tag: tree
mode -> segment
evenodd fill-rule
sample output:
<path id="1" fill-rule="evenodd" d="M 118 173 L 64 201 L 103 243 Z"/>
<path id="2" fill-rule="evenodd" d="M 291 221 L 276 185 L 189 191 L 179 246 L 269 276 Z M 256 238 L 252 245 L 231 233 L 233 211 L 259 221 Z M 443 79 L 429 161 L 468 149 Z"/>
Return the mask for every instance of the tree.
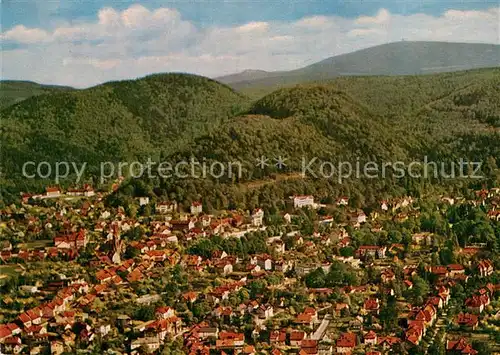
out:
<path id="1" fill-rule="evenodd" d="M 345 257 L 349 257 L 354 256 L 354 248 L 348 246 L 346 247 L 340 248 L 340 250 L 339 251 L 341 256 Z"/>
<path id="2" fill-rule="evenodd" d="M 155 307 L 152 305 L 143 305 L 138 308 L 135 312 L 134 318 L 144 321 L 149 321 L 154 319 L 155 317 Z"/>
<path id="3" fill-rule="evenodd" d="M 410 298 L 413 304 L 422 304 L 424 299 L 428 294 L 430 289 L 429 285 L 425 280 L 418 276 L 413 277 L 413 286 L 411 290 L 409 290 L 410 292 Z"/>
<path id="4" fill-rule="evenodd" d="M 312 288 L 321 288 L 325 286 L 325 278 L 326 276 L 324 270 L 321 268 L 317 268 L 317 269 L 312 271 L 308 274 L 306 275 L 305 279 L 305 283 L 307 287 Z"/>
<path id="5" fill-rule="evenodd" d="M 380 312 L 379 317 L 382 324 L 384 328 L 389 330 L 397 328 L 399 310 L 397 306 L 396 299 L 395 297 L 390 296 L 387 301 L 387 303 Z"/>

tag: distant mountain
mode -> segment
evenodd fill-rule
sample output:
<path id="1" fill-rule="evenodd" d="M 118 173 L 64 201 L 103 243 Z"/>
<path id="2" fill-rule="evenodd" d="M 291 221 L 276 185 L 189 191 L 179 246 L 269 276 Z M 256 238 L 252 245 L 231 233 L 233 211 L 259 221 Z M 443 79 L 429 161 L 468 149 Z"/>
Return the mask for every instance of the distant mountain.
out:
<path id="1" fill-rule="evenodd" d="M 64 86 L 48 85 L 44 85 L 29 81 L 2 80 L 0 83 L 0 109 L 22 101 L 30 97 L 43 94 L 65 91 L 74 90 L 73 88 Z"/>
<path id="2" fill-rule="evenodd" d="M 277 73 L 269 72 L 262 70 L 257 70 L 249 69 L 242 72 L 234 74 L 223 76 L 216 78 L 216 80 L 227 84 L 237 82 L 243 81 L 256 80 L 268 77 Z"/>
<path id="3" fill-rule="evenodd" d="M 243 73 L 217 78 L 221 82 L 230 84 L 234 89 L 245 89 L 257 87 L 274 87 L 310 81 L 329 79 L 341 76 L 412 75 L 459 71 L 478 68 L 495 67 L 500 66 L 500 45 L 488 44 L 460 43 L 432 42 L 411 42 L 403 41 L 385 44 L 329 58 L 314 64 L 296 70 L 280 72 L 258 72 L 258 75 L 251 75 Z"/>

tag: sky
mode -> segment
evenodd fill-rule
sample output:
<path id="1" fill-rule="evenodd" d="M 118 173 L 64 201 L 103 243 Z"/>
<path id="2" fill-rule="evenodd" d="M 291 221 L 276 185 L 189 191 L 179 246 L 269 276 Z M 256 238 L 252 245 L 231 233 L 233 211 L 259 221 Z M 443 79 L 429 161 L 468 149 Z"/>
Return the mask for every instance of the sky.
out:
<path id="1" fill-rule="evenodd" d="M 0 59 L 1 79 L 29 80 L 47 84 L 68 85 L 81 88 L 95 85 L 107 81 L 135 78 L 158 72 L 188 72 L 213 77 L 242 71 L 247 69 L 288 70 L 305 66 L 329 57 L 376 45 L 403 40 L 421 40 L 459 42 L 475 42 L 500 44 L 500 1 L 440 0 L 178 0 L 171 1 L 92 0 L 1 0 Z"/>

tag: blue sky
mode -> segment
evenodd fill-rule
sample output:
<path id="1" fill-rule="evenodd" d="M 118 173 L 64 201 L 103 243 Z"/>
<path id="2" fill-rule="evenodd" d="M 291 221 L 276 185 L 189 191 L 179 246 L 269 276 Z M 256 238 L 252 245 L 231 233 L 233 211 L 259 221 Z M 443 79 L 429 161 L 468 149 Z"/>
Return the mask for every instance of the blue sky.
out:
<path id="1" fill-rule="evenodd" d="M 140 4 L 150 9 L 161 7 L 175 8 L 182 14 L 183 18 L 201 26 L 207 26 L 215 24 L 224 25 L 234 25 L 254 21 L 287 20 L 297 20 L 304 17 L 314 15 L 336 15 L 344 17 L 356 17 L 362 15 L 375 15 L 380 8 L 384 8 L 394 14 L 405 15 L 415 13 L 423 13 L 431 15 L 438 15 L 449 9 L 464 10 L 476 10 L 485 9 L 498 5 L 498 1 L 492 0 L 473 1 L 469 0 L 456 1 L 442 0 L 301 0 L 187 0 L 166 1 L 152 0 L 146 1 L 116 0 L 2 0 L 2 26 L 4 31 L 20 23 L 28 27 L 36 27 L 49 28 L 62 20 L 69 21 L 89 20 L 95 17 L 99 10 L 104 7 L 112 7 L 117 10 L 123 10 L 134 4 Z"/>
<path id="2" fill-rule="evenodd" d="M 500 44 L 500 5 L 498 1 L 400 0 L 233 0 L 229 1 L 217 0 L 134 1 L 130 0 L 1 0 L 2 19 L 0 68 L 2 79 L 29 80 L 45 83 L 87 87 L 107 81 L 134 78 L 157 72 L 188 72 L 213 77 L 229 74 L 248 69 L 275 70 L 292 70 L 334 56 L 373 46 L 402 40 L 486 43 Z"/>

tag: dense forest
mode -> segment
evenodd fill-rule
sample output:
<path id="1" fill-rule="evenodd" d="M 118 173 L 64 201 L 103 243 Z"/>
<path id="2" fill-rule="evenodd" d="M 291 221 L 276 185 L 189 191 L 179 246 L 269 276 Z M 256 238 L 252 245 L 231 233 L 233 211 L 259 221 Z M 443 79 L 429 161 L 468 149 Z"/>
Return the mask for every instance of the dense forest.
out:
<path id="1" fill-rule="evenodd" d="M 24 100 L 33 96 L 58 92 L 74 90 L 74 89 L 70 87 L 51 85 L 44 85 L 32 82 L 26 81 L 4 80 L 0 80 L 0 109 L 4 108 Z"/>
<path id="2" fill-rule="evenodd" d="M 227 207 L 249 208 L 260 205 L 275 208 L 277 203 L 293 193 L 310 193 L 325 199 L 341 194 L 353 195 L 360 203 L 377 201 L 381 196 L 406 193 L 419 194 L 425 190 L 461 188 L 472 183 L 478 186 L 498 183 L 500 151 L 500 68 L 421 76 L 385 77 L 345 77 L 327 81 L 282 88 L 253 100 L 216 81 L 192 75 L 178 74 L 155 75 L 137 80 L 108 83 L 89 89 L 36 96 L 2 109 L 2 196 L 6 203 L 18 197 L 19 192 L 38 188 L 51 182 L 24 179 L 20 176 L 22 163 L 28 160 L 53 162 L 60 161 L 88 162 L 86 180 L 95 184 L 100 162 L 144 160 L 177 162 L 191 159 L 207 162 L 241 162 L 243 170 L 242 176 L 223 176 L 217 179 L 175 178 L 131 179 L 112 198 L 116 204 L 126 203 L 125 199 L 140 195 L 186 201 L 203 198 L 216 208 Z M 356 178 L 340 181 L 335 176 L 328 180 L 300 176 L 302 160 L 314 158 L 330 162 L 405 162 L 429 160 L 450 164 L 460 159 L 482 162 L 482 180 L 396 177 L 391 173 L 379 179 Z M 262 156 L 269 158 L 269 164 L 264 168 L 256 166 L 256 159 Z M 272 160 L 276 157 L 285 157 L 286 165 L 277 167 Z M 71 185 L 75 180 L 67 179 L 62 185 Z"/>

